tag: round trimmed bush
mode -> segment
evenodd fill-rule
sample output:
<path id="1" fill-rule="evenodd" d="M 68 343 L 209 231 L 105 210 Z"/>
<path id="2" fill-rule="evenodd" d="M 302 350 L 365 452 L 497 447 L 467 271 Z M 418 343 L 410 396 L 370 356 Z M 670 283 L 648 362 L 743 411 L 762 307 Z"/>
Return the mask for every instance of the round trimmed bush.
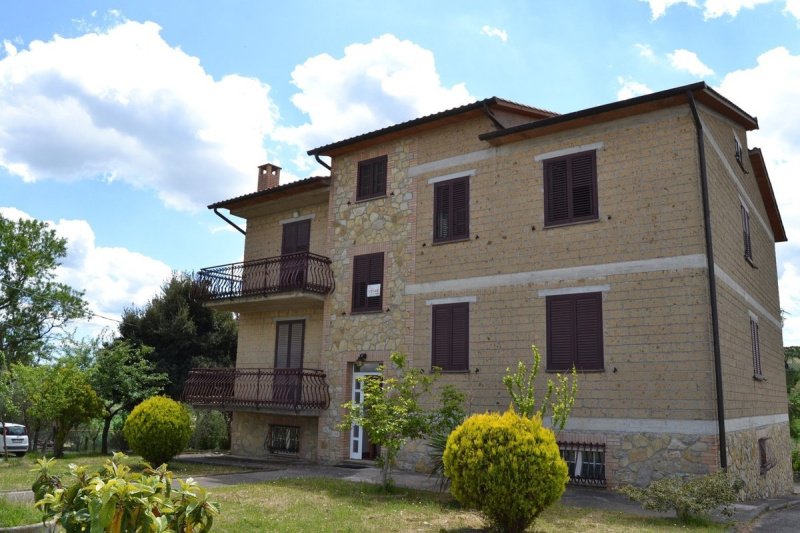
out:
<path id="1" fill-rule="evenodd" d="M 189 410 L 182 404 L 164 396 L 154 396 L 142 402 L 134 408 L 126 420 L 124 427 L 124 434 L 133 451 L 141 456 L 154 467 L 167 463 L 185 448 L 188 443 L 193 431 Z"/>
<path id="2" fill-rule="evenodd" d="M 445 474 L 451 481 L 451 493 L 465 506 L 479 510 L 498 529 L 511 532 L 524 531 L 546 507 L 554 503 L 561 497 L 568 479 L 568 469 L 560 454 L 553 431 L 542 426 L 540 417 L 524 418 L 510 409 L 505 414 L 491 413 L 473 415 L 451 433 L 448 439 L 443 458 Z"/>

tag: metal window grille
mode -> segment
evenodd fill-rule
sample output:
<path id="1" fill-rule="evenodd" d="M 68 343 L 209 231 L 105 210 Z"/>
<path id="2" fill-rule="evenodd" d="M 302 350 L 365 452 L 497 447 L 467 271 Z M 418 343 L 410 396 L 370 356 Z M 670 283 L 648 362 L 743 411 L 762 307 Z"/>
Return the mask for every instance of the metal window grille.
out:
<path id="1" fill-rule="evenodd" d="M 571 484 L 576 485 L 606 487 L 605 464 L 605 444 L 591 443 L 558 442 L 562 457 L 567 464 Z"/>
<path id="2" fill-rule="evenodd" d="M 299 454 L 299 427 L 291 426 L 274 425 L 270 427 L 266 443 L 269 452 L 277 454 Z"/>

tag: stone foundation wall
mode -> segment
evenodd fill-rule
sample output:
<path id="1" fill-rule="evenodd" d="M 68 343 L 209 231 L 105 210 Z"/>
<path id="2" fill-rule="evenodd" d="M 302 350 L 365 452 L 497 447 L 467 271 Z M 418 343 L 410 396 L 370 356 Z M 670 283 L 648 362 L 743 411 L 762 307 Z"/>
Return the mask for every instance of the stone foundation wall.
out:
<path id="1" fill-rule="evenodd" d="M 268 457 L 272 455 L 267 449 L 266 442 L 270 424 L 275 425 L 295 426 L 299 427 L 299 452 L 296 457 L 309 462 L 317 462 L 318 419 L 314 417 L 285 416 L 259 413 L 243 412 L 234 412 L 231 428 L 231 452 L 236 455 L 251 457 Z"/>
<path id="2" fill-rule="evenodd" d="M 788 423 L 782 423 L 753 428 L 727 434 L 727 439 L 729 470 L 739 476 L 745 483 L 743 499 L 762 499 L 791 493 L 793 486 L 791 459 L 792 444 L 790 439 Z M 759 439 L 766 439 L 766 457 L 768 464 L 762 474 Z"/>

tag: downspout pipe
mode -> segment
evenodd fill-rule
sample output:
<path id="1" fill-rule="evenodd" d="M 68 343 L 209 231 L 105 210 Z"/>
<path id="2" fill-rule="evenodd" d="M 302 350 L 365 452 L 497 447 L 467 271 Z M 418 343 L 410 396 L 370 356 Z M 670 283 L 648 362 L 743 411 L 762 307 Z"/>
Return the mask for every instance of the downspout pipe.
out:
<path id="1" fill-rule="evenodd" d="M 316 161 L 325 168 L 330 171 L 332 170 L 332 167 L 321 159 L 319 155 L 315 153 L 314 156 Z"/>
<path id="2" fill-rule="evenodd" d="M 716 392 L 720 465 L 723 470 L 727 470 L 727 453 L 722 371 L 719 331 L 719 320 L 713 248 L 707 167 L 704 146 L 704 136 L 702 123 L 699 116 L 693 94 L 691 90 L 686 92 L 695 125 L 699 160 L 699 167 L 702 195 L 706 252 L 710 299 Z"/>
<path id="3" fill-rule="evenodd" d="M 217 210 L 219 209 L 214 207 L 213 211 L 214 213 L 233 227 L 242 234 L 246 236 L 246 230 L 244 230 L 225 216 Z"/>

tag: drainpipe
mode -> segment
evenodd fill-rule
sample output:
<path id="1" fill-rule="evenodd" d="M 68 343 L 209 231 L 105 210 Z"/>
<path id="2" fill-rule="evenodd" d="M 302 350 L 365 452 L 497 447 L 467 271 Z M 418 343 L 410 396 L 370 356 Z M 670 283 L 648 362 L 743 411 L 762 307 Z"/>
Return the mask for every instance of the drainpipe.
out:
<path id="1" fill-rule="evenodd" d="M 723 390 L 721 357 L 719 337 L 719 322 L 713 249 L 708 182 L 703 134 L 703 129 L 692 92 L 687 90 L 687 95 L 696 128 L 700 176 L 702 195 L 707 264 L 711 310 L 712 329 L 717 405 L 718 430 L 720 465 L 723 470 L 727 470 L 727 452 Z"/>
<path id="2" fill-rule="evenodd" d="M 219 212 L 217 208 L 214 208 L 213 211 L 214 213 L 233 227 L 242 234 L 246 236 L 246 231 L 241 228 L 236 224 Z"/>
<path id="3" fill-rule="evenodd" d="M 321 165 L 331 172 L 332 168 L 332 167 L 325 162 L 320 158 L 319 154 L 314 154 L 315 160 Z"/>

